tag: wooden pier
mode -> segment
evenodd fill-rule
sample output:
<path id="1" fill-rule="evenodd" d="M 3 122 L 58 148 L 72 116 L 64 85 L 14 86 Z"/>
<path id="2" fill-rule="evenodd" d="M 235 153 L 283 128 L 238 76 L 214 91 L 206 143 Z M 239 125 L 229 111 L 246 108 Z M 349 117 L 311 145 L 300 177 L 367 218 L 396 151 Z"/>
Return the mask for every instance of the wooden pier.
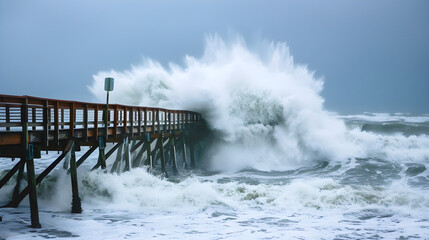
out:
<path id="1" fill-rule="evenodd" d="M 203 121 L 199 113 L 190 111 L 112 104 L 107 105 L 103 104 L 58 100 L 24 96 L 0 95 L 0 157 L 18 159 L 15 165 L 0 181 L 0 189 L 17 173 L 17 180 L 11 201 L 2 207 L 18 207 L 19 203 L 28 195 L 29 197 L 32 227 L 40 227 L 37 200 L 37 185 L 70 153 L 67 170 L 71 178 L 72 190 L 72 213 L 78 213 L 82 212 L 78 188 L 77 169 L 92 153 L 98 149 L 98 159 L 92 170 L 99 168 L 112 172 L 126 171 L 136 167 L 147 166 L 150 171 L 159 160 L 162 173 L 167 177 L 166 163 L 171 163 L 174 175 L 178 172 L 176 153 L 177 148 L 181 150 L 184 168 L 188 167 L 188 155 L 190 159 L 190 166 L 195 167 L 195 158 L 194 145 L 199 143 L 197 136 Z M 63 153 L 36 177 L 34 168 L 35 159 L 41 158 L 41 151 L 59 151 Z M 110 170 L 106 169 L 106 160 L 116 151 L 116 158 Z M 77 161 L 75 151 L 81 151 L 81 146 L 89 146 L 89 150 Z M 24 190 L 20 190 L 20 183 L 23 178 L 25 165 L 27 176 L 28 185 Z M 106 152 L 106 143 L 113 143 L 113 147 Z M 129 153 L 135 153 L 132 158 Z"/>

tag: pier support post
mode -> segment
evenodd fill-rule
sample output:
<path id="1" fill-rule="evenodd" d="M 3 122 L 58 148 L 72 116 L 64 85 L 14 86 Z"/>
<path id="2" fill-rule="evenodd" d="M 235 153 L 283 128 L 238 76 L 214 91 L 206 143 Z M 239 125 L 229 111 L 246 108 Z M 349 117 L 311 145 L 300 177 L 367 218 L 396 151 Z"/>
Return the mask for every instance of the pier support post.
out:
<path id="1" fill-rule="evenodd" d="M 100 137 L 99 140 L 100 144 L 99 142 L 99 152 L 100 150 L 99 159 L 100 165 L 102 169 L 106 169 L 106 162 L 105 151 L 106 143 L 104 138 L 102 137 Z"/>
<path id="2" fill-rule="evenodd" d="M 172 162 L 173 168 L 173 172 L 176 176 L 178 174 L 177 163 L 176 154 L 176 150 L 174 138 L 175 138 L 173 134 L 170 139 L 170 155 Z"/>
<path id="3" fill-rule="evenodd" d="M 81 204 L 81 200 L 79 196 L 78 187 L 77 172 L 77 168 L 75 152 L 75 145 L 74 147 L 75 142 L 73 142 L 73 144 L 71 148 L 70 167 L 70 171 L 72 190 L 72 205 L 71 212 L 74 213 L 81 213 L 82 211 Z"/>
<path id="4" fill-rule="evenodd" d="M 185 137 L 186 136 L 182 135 L 183 149 L 182 153 L 183 155 L 183 168 L 186 169 L 187 167 L 187 155 L 186 150 L 187 152 L 186 147 Z"/>
<path id="5" fill-rule="evenodd" d="M 143 154 L 146 148 L 145 144 L 147 143 L 145 142 L 147 141 L 139 139 L 141 140 L 137 142 L 137 140 L 133 140 L 134 144 L 132 144 L 132 146 L 130 150 L 131 156 L 131 168 L 135 168 L 140 166 Z M 142 146 L 140 150 L 136 153 L 136 152 L 140 146 Z"/>
<path id="6" fill-rule="evenodd" d="M 194 154 L 195 154 L 194 149 L 194 145 L 191 140 L 189 144 L 190 146 L 190 151 L 191 163 L 191 167 L 192 169 L 195 168 L 195 158 Z"/>
<path id="7" fill-rule="evenodd" d="M 145 140 L 141 140 L 142 143 L 143 141 L 143 146 L 141 148 L 135 156 L 133 156 L 132 164 L 131 167 L 134 168 L 141 166 L 141 162 L 143 157 L 143 153 L 144 153 L 147 147 L 145 146 L 150 143 L 144 141 Z"/>
<path id="8" fill-rule="evenodd" d="M 129 143 L 129 139 L 127 136 L 124 143 L 124 158 L 123 160 L 125 161 L 125 165 L 123 171 L 130 171 L 130 160 Z"/>
<path id="9" fill-rule="evenodd" d="M 147 155 L 147 159 L 145 163 L 145 165 L 148 165 L 149 166 L 149 170 L 152 170 L 153 166 L 153 162 L 151 156 L 151 145 L 153 141 L 151 141 L 150 137 L 150 133 L 147 133 L 147 150 L 146 148 Z"/>
<path id="10" fill-rule="evenodd" d="M 28 147 L 26 151 L 26 158 L 27 172 L 28 184 L 29 194 L 29 198 L 31 217 L 31 227 L 36 228 L 41 228 L 41 226 L 39 220 L 38 206 L 37 199 L 36 183 L 35 174 L 33 155 L 33 148 L 32 144 L 28 144 Z"/>
<path id="11" fill-rule="evenodd" d="M 99 154 L 98 161 L 96 165 L 91 169 L 91 171 L 96 169 L 101 166 L 102 169 L 106 169 L 106 164 L 105 147 L 105 141 L 103 136 L 98 136 Z"/>
<path id="12" fill-rule="evenodd" d="M 29 144 L 28 123 L 28 100 L 26 97 L 21 107 L 21 117 L 23 136 L 22 134 L 23 146 L 26 161 L 27 171 L 29 198 L 31 217 L 31 227 L 36 228 L 40 228 L 41 226 L 39 220 L 38 206 L 37 199 L 37 194 L 35 174 L 33 155 L 33 145 Z"/>
<path id="13" fill-rule="evenodd" d="M 158 161 L 159 154 L 158 153 L 160 148 L 160 144 L 161 142 L 159 138 L 157 140 L 156 138 L 156 143 L 153 150 L 152 151 L 151 155 L 152 157 L 152 163 L 154 167 Z"/>
<path id="14" fill-rule="evenodd" d="M 121 164 L 122 156 L 124 140 L 123 138 L 120 142 L 119 144 L 118 142 L 119 147 L 116 154 L 116 158 L 113 164 L 110 173 L 119 172 L 118 168 L 120 169 Z"/>
<path id="15" fill-rule="evenodd" d="M 171 147 L 169 138 L 167 138 L 167 144 L 166 144 L 164 149 L 165 153 L 165 155 L 166 165 L 170 165 L 172 164 Z"/>
<path id="16" fill-rule="evenodd" d="M 162 132 L 162 135 L 160 139 L 159 138 L 160 142 L 160 149 L 161 165 L 161 169 L 163 173 L 164 173 L 167 178 L 168 176 L 168 174 L 166 170 L 165 163 L 164 146 L 163 137 L 164 139 L 164 132 Z"/>

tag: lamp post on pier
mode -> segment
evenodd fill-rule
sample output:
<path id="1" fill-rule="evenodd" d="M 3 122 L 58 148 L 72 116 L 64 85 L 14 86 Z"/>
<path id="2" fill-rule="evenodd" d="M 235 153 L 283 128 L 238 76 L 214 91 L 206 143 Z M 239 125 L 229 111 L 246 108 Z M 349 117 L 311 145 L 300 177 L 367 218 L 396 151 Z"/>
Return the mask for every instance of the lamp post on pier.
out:
<path id="1" fill-rule="evenodd" d="M 108 138 L 108 118 L 109 112 L 108 108 L 109 104 L 109 92 L 114 90 L 114 78 L 109 77 L 105 78 L 105 79 L 105 83 L 104 88 L 107 93 L 106 102 L 106 107 L 104 117 L 105 115 L 104 122 L 105 126 L 105 130 L 104 134 L 105 142 L 105 144 Z"/>

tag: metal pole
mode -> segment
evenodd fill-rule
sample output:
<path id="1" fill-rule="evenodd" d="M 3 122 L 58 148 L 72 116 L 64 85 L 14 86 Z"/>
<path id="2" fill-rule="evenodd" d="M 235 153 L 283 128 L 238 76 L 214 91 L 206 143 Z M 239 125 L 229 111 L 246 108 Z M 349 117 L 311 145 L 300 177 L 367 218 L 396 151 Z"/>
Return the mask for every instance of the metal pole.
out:
<path id="1" fill-rule="evenodd" d="M 105 130 L 104 135 L 105 141 L 107 144 L 108 134 L 108 114 L 109 98 L 109 91 L 107 91 L 106 107 L 105 112 L 105 120 L 104 118 Z"/>

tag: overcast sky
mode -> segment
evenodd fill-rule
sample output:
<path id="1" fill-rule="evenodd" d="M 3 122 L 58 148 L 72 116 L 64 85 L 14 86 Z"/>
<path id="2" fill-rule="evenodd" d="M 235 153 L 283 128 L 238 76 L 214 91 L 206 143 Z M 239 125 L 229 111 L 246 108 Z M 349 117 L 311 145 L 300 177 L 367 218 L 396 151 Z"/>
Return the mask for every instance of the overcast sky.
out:
<path id="1" fill-rule="evenodd" d="M 120 1 L 98 0 L 57 0 L 43 1 L 0 0 L 0 94 L 29 95 L 44 97 L 85 101 L 94 100 L 87 88 L 92 82 L 92 75 L 103 70 L 123 70 L 140 63 L 143 57 L 148 57 L 167 65 L 169 61 L 181 64 L 186 54 L 198 57 L 203 53 L 205 35 L 216 33 L 226 38 L 232 33 L 239 33 L 251 45 L 263 41 L 286 42 L 297 63 L 305 64 L 326 82 L 322 94 L 327 109 L 341 113 L 388 112 L 429 113 L 429 1 L 406 0 L 402 1 L 386 0 L 274 1 L 228 0 L 160 1 L 124 0 Z"/>

